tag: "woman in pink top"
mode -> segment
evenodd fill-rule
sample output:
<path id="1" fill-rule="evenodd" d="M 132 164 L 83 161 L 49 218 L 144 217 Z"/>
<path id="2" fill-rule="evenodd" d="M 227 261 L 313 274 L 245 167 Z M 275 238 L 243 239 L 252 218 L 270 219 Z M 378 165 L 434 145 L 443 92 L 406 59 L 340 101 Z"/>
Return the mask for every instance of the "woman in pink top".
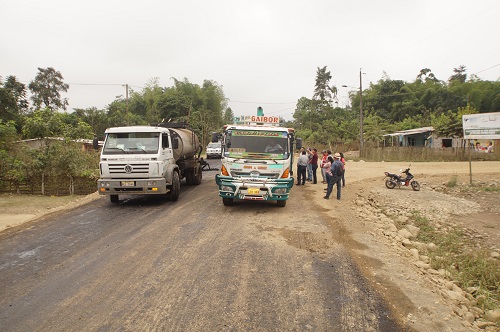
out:
<path id="1" fill-rule="evenodd" d="M 327 184 L 330 180 L 332 175 L 331 172 L 331 166 L 333 162 L 333 157 L 331 156 L 327 156 L 327 160 L 326 161 L 323 165 L 322 167 L 322 171 L 324 171 L 326 180 L 328 182 L 326 182 Z M 327 188 L 324 189 L 327 190 Z"/>

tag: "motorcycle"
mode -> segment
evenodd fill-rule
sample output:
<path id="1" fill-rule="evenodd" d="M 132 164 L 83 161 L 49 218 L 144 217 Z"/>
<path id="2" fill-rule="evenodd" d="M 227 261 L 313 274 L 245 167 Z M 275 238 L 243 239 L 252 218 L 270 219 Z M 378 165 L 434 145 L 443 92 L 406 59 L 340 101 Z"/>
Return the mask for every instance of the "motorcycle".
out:
<path id="1" fill-rule="evenodd" d="M 386 188 L 393 189 L 397 186 L 399 187 L 404 186 L 411 186 L 414 191 L 419 191 L 420 189 L 420 185 L 415 179 L 414 181 L 414 177 L 410 172 L 410 168 L 405 169 L 407 170 L 400 170 L 401 173 L 406 175 L 405 179 L 400 175 L 394 173 L 384 172 L 385 176 L 386 176 L 385 181 Z"/>

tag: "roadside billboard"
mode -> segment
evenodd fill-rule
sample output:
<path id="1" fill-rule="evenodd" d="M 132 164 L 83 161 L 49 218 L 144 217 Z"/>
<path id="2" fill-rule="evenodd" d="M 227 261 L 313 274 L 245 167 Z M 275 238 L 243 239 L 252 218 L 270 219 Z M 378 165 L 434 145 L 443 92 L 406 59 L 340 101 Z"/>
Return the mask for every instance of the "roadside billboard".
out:
<path id="1" fill-rule="evenodd" d="M 463 123 L 463 127 L 464 139 L 486 139 L 491 140 L 495 139 L 500 139 L 500 112 L 496 112 L 494 113 L 470 114 L 462 116 Z"/>

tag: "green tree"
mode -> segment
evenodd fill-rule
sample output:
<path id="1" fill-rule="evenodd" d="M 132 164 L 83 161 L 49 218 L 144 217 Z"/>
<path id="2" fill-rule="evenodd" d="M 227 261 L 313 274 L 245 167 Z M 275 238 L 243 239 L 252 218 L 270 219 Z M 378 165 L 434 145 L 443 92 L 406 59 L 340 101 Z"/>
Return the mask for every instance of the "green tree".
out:
<path id="1" fill-rule="evenodd" d="M 337 92 L 337 88 L 334 86 L 330 86 L 330 81 L 332 77 L 330 71 L 327 71 L 327 67 L 325 66 L 321 68 L 317 68 L 315 84 L 313 99 L 320 101 L 320 106 L 325 106 L 330 104 L 336 98 Z"/>
<path id="2" fill-rule="evenodd" d="M 22 124 L 23 116 L 27 110 L 26 89 L 25 85 L 17 81 L 16 76 L 8 76 L 4 83 L 2 78 L 0 76 L 0 120 L 9 121 L 14 121 L 17 129 L 20 130 Z"/>
<path id="3" fill-rule="evenodd" d="M 466 68 L 464 65 L 460 65 L 458 68 L 454 68 L 453 70 L 454 74 L 449 78 L 449 82 L 452 83 L 454 82 L 465 83 L 466 79 L 467 79 Z"/>
<path id="4" fill-rule="evenodd" d="M 227 107 L 224 112 L 223 118 L 224 120 L 222 121 L 226 124 L 232 124 L 233 122 L 234 114 L 231 108 L 229 107 Z"/>
<path id="5" fill-rule="evenodd" d="M 110 126 L 108 124 L 108 118 L 106 110 L 99 110 L 94 107 L 85 109 L 75 109 L 74 113 L 80 121 L 87 123 L 91 128 L 93 133 L 102 138 L 104 134 L 105 129 Z"/>
<path id="6" fill-rule="evenodd" d="M 457 112 L 450 110 L 446 112 L 437 115 L 433 114 L 431 116 L 431 123 L 435 130 L 438 135 L 444 137 L 463 137 L 463 124 L 462 119 L 463 115 L 472 114 L 476 114 L 477 110 L 472 107 L 468 106 L 467 107 L 459 108 Z"/>
<path id="7" fill-rule="evenodd" d="M 28 86 L 32 94 L 31 100 L 32 99 L 34 107 L 38 110 L 43 105 L 47 108 L 53 111 L 57 110 L 61 108 L 65 110 L 69 103 L 66 98 L 61 98 L 61 92 L 67 92 L 69 85 L 64 83 L 62 74 L 51 67 L 46 68 L 38 68 L 38 73 L 35 78 Z"/>
<path id="8" fill-rule="evenodd" d="M 36 110 L 30 117 L 26 118 L 22 130 L 24 137 L 29 138 L 40 138 L 60 136 L 62 135 L 64 125 L 60 113 L 54 112 L 48 108 L 45 108 L 40 110 Z"/>

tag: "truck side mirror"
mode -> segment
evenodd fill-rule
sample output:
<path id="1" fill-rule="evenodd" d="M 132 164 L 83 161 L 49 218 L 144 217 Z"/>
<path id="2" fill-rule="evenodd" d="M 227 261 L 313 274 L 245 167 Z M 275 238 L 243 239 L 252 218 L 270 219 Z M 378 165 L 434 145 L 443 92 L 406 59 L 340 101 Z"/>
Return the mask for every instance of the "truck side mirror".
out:
<path id="1" fill-rule="evenodd" d="M 211 137 L 211 142 L 214 143 L 218 142 L 220 137 L 220 134 L 217 132 L 212 132 Z"/>
<path id="2" fill-rule="evenodd" d="M 300 138 L 296 138 L 296 149 L 301 149 L 302 147 L 302 139 Z"/>

